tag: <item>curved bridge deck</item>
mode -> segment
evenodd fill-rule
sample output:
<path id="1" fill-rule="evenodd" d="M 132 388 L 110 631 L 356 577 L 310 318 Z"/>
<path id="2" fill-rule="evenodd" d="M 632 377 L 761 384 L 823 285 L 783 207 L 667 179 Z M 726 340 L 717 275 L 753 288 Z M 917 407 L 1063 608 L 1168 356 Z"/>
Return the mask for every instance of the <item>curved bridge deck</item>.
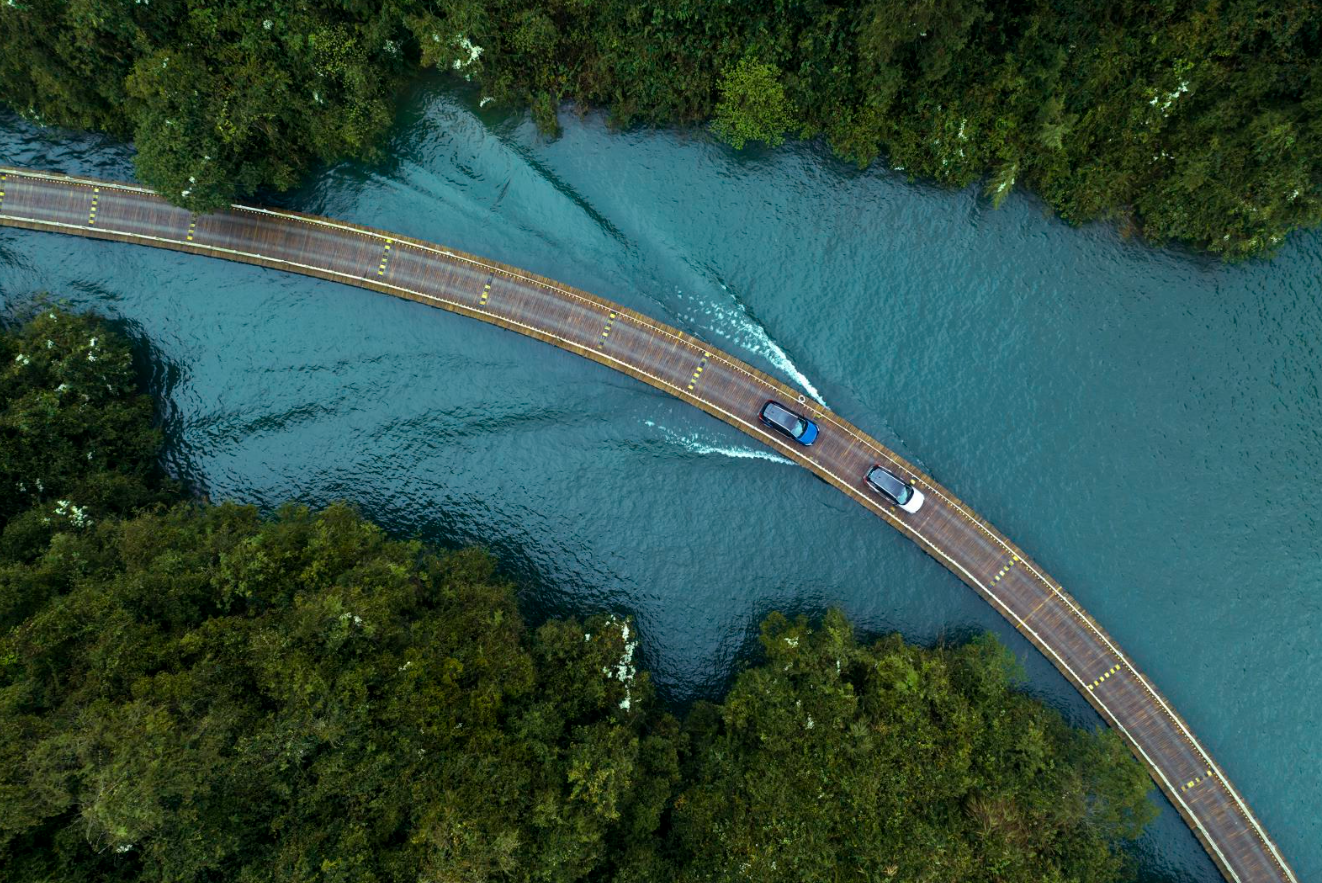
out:
<path id="1" fill-rule="evenodd" d="M 150 191 L 124 184 L 0 167 L 0 224 L 160 247 L 265 266 L 364 287 L 477 318 L 550 343 L 623 372 L 705 410 L 817 474 L 909 538 L 985 598 L 1040 649 L 1126 741 L 1198 837 L 1228 880 L 1238 883 L 1298 882 L 1241 796 L 1171 706 L 1095 621 L 1036 563 L 956 497 L 856 427 L 777 380 L 690 335 L 605 300 L 525 271 L 414 239 L 298 213 L 236 205 L 228 212 L 199 216 L 171 206 Z M 819 423 L 821 436 L 811 448 L 796 447 L 764 429 L 755 416 L 769 397 L 796 406 Z M 864 473 L 877 462 L 923 489 L 928 502 L 913 516 L 886 504 L 863 484 Z"/>

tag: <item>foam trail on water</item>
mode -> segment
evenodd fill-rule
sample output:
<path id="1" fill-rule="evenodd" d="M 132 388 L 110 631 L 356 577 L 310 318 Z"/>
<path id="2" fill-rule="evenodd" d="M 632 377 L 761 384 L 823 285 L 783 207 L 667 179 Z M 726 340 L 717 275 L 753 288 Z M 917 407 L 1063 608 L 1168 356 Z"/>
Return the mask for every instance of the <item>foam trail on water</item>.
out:
<path id="1" fill-rule="evenodd" d="M 685 436 L 675 432 L 650 420 L 645 420 L 645 424 L 649 427 L 659 429 L 669 440 L 691 452 L 703 455 L 715 454 L 738 459 L 758 459 L 788 465 L 795 465 L 793 461 L 773 453 L 751 449 L 718 447 L 706 443 L 696 434 Z"/>
<path id="2" fill-rule="evenodd" d="M 710 325 L 713 333 L 764 357 L 786 374 L 823 407 L 827 407 L 819 392 L 802 372 L 800 372 L 782 348 L 772 339 L 763 326 L 749 315 L 744 305 L 731 295 L 733 302 L 730 306 L 698 301 L 695 311 L 715 321 Z M 723 283 L 720 288 L 728 293 L 728 289 Z"/>

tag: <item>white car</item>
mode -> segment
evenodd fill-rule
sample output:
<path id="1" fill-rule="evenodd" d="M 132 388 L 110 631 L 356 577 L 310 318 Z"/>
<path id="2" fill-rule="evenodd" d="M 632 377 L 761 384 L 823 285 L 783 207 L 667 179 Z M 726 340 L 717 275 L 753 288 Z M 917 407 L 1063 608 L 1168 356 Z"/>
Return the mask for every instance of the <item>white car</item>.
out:
<path id="1" fill-rule="evenodd" d="M 925 499 L 923 493 L 879 465 L 874 465 L 865 476 L 867 484 L 897 505 L 903 510 L 911 514 L 919 511 Z"/>

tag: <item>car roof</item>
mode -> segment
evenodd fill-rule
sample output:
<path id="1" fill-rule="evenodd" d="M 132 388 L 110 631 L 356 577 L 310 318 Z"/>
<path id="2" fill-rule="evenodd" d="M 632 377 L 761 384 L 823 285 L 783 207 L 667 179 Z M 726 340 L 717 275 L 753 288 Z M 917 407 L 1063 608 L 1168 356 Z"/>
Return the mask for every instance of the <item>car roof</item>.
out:
<path id="1" fill-rule="evenodd" d="M 868 478 L 884 489 L 893 496 L 898 497 L 906 487 L 905 483 L 884 468 L 875 464 L 868 472 Z"/>
<path id="2" fill-rule="evenodd" d="M 764 416 L 784 429 L 792 432 L 797 428 L 800 417 L 775 401 L 769 401 L 764 407 L 763 412 Z"/>

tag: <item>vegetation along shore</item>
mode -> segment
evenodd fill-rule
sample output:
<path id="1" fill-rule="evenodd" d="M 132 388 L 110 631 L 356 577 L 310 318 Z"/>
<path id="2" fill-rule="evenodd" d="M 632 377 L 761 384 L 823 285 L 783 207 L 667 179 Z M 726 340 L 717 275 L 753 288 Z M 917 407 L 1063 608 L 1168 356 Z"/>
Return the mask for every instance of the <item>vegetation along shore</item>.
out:
<path id="1" fill-rule="evenodd" d="M 525 626 L 514 593 L 482 550 L 440 551 L 388 536 L 343 505 L 315 513 L 292 505 L 265 519 L 254 508 L 194 500 L 156 468 L 161 442 L 124 338 L 96 318 L 44 309 L 0 335 L 0 711 L 0 880 L 421 880 L 822 880 L 853 867 L 870 879 L 973 880 L 1123 880 L 1133 875 L 1124 847 L 1155 814 L 1148 777 L 1113 732 L 1072 728 L 1055 712 L 1018 690 L 1015 660 L 989 636 L 956 646 L 915 647 L 896 636 L 861 642 L 839 612 L 813 624 L 772 613 L 761 625 L 761 656 L 739 673 L 721 701 L 668 710 L 655 700 L 629 617 L 601 612 Z"/>
<path id="2" fill-rule="evenodd" d="M 910 176 L 959 187 L 980 181 L 994 204 L 1020 185 L 1032 189 L 1068 221 L 1110 218 L 1156 242 L 1182 241 L 1232 259 L 1270 252 L 1290 231 L 1322 221 L 1322 14 L 1315 0 L 1176 0 L 1158 4 L 980 0 L 771 3 L 607 0 L 597 3 L 464 0 L 275 4 L 228 0 L 214 2 L 62 3 L 49 0 L 12 0 L 0 6 L 0 100 L 30 118 L 49 124 L 104 131 L 135 142 L 140 180 L 180 204 L 199 211 L 218 208 L 261 187 L 288 188 L 315 164 L 375 156 L 393 119 L 395 95 L 422 68 L 443 68 L 478 84 L 482 102 L 530 108 L 540 128 L 553 134 L 563 101 L 607 108 L 613 125 L 707 125 L 733 145 L 821 137 L 843 158 L 864 166 L 879 161 Z"/>

